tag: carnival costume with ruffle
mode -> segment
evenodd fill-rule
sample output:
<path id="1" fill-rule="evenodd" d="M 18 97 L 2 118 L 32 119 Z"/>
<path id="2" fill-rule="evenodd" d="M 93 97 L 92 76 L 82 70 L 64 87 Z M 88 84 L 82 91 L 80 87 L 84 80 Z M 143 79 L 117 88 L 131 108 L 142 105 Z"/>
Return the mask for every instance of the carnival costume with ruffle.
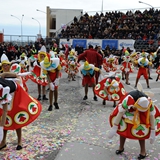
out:
<path id="1" fill-rule="evenodd" d="M 116 57 L 110 57 L 108 58 L 104 58 L 103 63 L 103 67 L 106 72 L 111 72 L 109 71 L 115 72 L 117 70 L 117 66 L 115 65 L 119 65 L 118 64 L 116 60 Z"/>
<path id="2" fill-rule="evenodd" d="M 8 81 L 5 80 L 0 78 L 0 105 L 2 108 L 1 104 L 8 103 L 8 109 L 6 121 L 4 128 L 6 130 L 12 130 L 20 128 L 25 126 L 29 124 L 35 120 L 40 114 L 42 109 L 42 107 L 39 101 L 38 101 L 29 95 L 28 94 L 24 89 L 20 79 L 16 78 L 8 78 L 7 77 Z M 10 89 L 7 85 L 10 83 L 14 83 L 15 88 L 14 91 L 10 90 Z M 18 67 L 17 67 L 18 63 L 15 68 L 15 72 L 11 66 L 11 72 L 19 73 L 18 72 L 18 68 L 19 68 L 20 71 L 20 67 Z M 4 63 L 10 64 L 10 62 L 8 60 L 8 58 L 5 59 L 7 60 L 1 61 L 2 65 Z M 4 110 L 0 109 L 0 118 L 2 115 L 3 111 Z M 2 56 L 1 59 L 3 58 Z"/>
<path id="3" fill-rule="evenodd" d="M 132 73 L 134 71 L 134 67 L 132 63 L 130 61 L 130 54 L 126 49 L 125 54 L 125 56 L 123 58 L 124 60 L 121 65 L 120 70 L 123 72 L 127 72 Z"/>
<path id="4" fill-rule="evenodd" d="M 120 77 L 118 76 L 110 76 L 112 77 L 107 77 L 105 78 L 101 81 L 95 86 L 95 94 L 101 98 L 108 101 L 119 101 L 120 99 L 121 98 L 125 96 L 126 94 L 126 92 L 123 85 L 120 81 Z M 105 92 L 104 87 L 106 87 L 107 93 Z"/>
<path id="5" fill-rule="evenodd" d="M 33 82 L 38 84 L 44 86 L 48 85 L 48 82 L 46 74 L 43 73 L 43 70 L 40 66 L 40 62 L 42 61 L 40 57 L 40 54 L 44 54 L 46 57 L 47 53 L 43 51 L 39 51 L 41 52 L 38 52 L 38 60 L 34 62 L 34 66 L 32 72 L 31 70 L 31 75 L 29 77 Z"/>
<path id="6" fill-rule="evenodd" d="M 117 133 L 121 136 L 125 137 L 126 138 L 141 140 L 148 139 L 150 136 L 150 130 L 151 132 L 150 123 L 150 115 L 154 115 L 155 119 L 155 128 L 156 134 L 157 136 L 160 132 L 160 112 L 158 108 L 154 105 L 152 100 L 146 95 L 138 90 L 135 90 L 130 92 L 123 98 L 122 98 L 117 106 L 111 114 L 109 118 L 110 123 L 111 127 L 115 124 L 114 120 L 116 116 L 119 112 L 125 112 L 118 126 L 118 130 Z M 133 107 L 134 105 L 134 109 Z"/>

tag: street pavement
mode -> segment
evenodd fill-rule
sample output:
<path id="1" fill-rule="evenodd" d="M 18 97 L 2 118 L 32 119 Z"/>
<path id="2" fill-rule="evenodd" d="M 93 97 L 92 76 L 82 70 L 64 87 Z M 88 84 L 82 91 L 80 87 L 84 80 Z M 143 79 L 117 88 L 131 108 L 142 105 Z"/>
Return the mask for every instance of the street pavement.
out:
<path id="1" fill-rule="evenodd" d="M 47 111 L 49 105 L 49 101 L 41 101 L 43 108 L 41 115 L 31 124 L 23 128 L 23 149 L 20 151 L 16 151 L 15 149 L 17 145 L 17 139 L 16 135 L 14 131 L 9 131 L 7 138 L 7 147 L 0 152 L 0 159 L 7 160 L 77 160 L 136 160 L 138 155 L 140 151 L 138 141 L 127 139 L 125 146 L 125 152 L 121 155 L 116 155 L 114 150 L 118 149 L 119 143 L 119 136 L 116 136 L 112 139 L 108 139 L 107 135 L 110 129 L 110 126 L 108 120 L 110 113 L 113 111 L 112 102 L 107 102 L 105 106 L 102 103 L 102 99 L 98 98 L 98 102 L 93 100 L 93 95 L 92 88 L 89 88 L 88 99 L 83 101 L 84 89 L 81 84 L 82 82 L 81 74 L 77 74 L 76 81 L 68 81 L 66 72 L 62 71 L 62 76 L 60 80 L 59 93 L 58 104 L 59 102 L 60 109 L 58 110 L 53 109 L 51 112 Z M 147 89 L 146 83 L 143 77 L 141 77 L 140 82 L 142 85 L 144 91 L 150 91 L 154 93 L 153 99 L 156 105 L 160 108 L 160 80 L 156 83 L 156 70 L 152 68 L 151 76 L 154 79 L 149 81 L 151 89 Z M 147 160 L 160 160 L 160 135 L 156 137 L 156 141 L 152 146 L 147 139 L 146 144 L 147 153 L 149 153 Z M 136 69 L 135 72 L 130 74 L 130 81 L 131 85 L 126 85 L 123 80 L 122 82 L 124 85 L 127 92 L 128 92 L 134 89 L 135 82 L 137 71 Z M 27 83 L 29 90 L 29 94 L 37 99 L 37 85 L 29 80 Z M 103 70 L 103 75 L 107 75 L 106 74 Z M 48 91 L 47 96 L 48 98 Z"/>

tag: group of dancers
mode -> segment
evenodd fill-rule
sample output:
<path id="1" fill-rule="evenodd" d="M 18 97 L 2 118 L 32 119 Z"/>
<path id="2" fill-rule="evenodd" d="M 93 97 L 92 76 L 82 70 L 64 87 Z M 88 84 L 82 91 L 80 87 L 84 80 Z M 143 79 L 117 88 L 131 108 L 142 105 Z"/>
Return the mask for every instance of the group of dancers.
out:
<path id="1" fill-rule="evenodd" d="M 19 60 L 15 60 L 10 62 L 5 54 L 2 54 L 1 61 L 0 88 L 0 107 L 1 105 L 0 113 L 1 117 L 0 126 L 0 150 L 6 147 L 6 140 L 7 130 L 16 130 L 18 139 L 18 144 L 16 149 L 18 150 L 22 149 L 22 132 L 21 128 L 34 121 L 40 114 L 42 108 L 40 100 L 49 100 L 49 104 L 48 111 L 52 111 L 54 105 L 55 109 L 59 109 L 58 98 L 58 88 L 60 79 L 63 73 L 62 70 L 67 73 L 67 77 L 68 81 L 75 81 L 77 73 L 82 73 L 82 85 L 84 88 L 84 95 L 83 100 L 88 100 L 88 87 L 91 86 L 93 90 L 93 99 L 97 102 L 97 96 L 103 99 L 103 105 L 106 105 L 106 101 L 113 101 L 113 105 L 114 109 L 109 118 L 111 129 L 108 135 L 111 139 L 117 132 L 120 136 L 120 146 L 116 153 L 117 154 L 121 154 L 124 150 L 125 138 L 135 139 L 139 140 L 140 146 L 140 153 L 137 159 L 143 159 L 148 156 L 145 146 L 145 140 L 149 139 L 152 144 L 155 140 L 155 136 L 160 133 L 160 113 L 158 107 L 153 103 L 151 94 L 143 92 L 143 90 L 138 86 L 138 82 L 142 74 L 146 80 L 147 87 L 150 88 L 149 83 L 149 69 L 157 53 L 149 54 L 145 52 L 139 53 L 129 53 L 126 49 L 124 52 L 123 61 L 119 68 L 121 72 L 117 72 L 119 64 L 118 63 L 118 57 L 111 55 L 103 59 L 102 67 L 107 73 L 111 73 L 110 76 L 104 77 L 96 83 L 95 76 L 98 72 L 99 78 L 102 74 L 102 69 L 90 63 L 86 58 L 83 64 L 79 63 L 80 59 L 75 50 L 72 49 L 67 56 L 61 51 L 58 56 L 54 51 L 45 52 L 47 51 L 43 45 L 41 49 L 37 55 L 33 55 L 29 60 L 23 52 Z M 138 69 L 138 71 L 135 86 L 135 90 L 127 93 L 124 86 L 121 82 L 121 76 L 127 85 L 130 85 L 129 78 L 130 73 L 134 72 L 134 68 Z M 26 83 L 29 78 L 32 81 L 37 84 L 38 95 L 37 100 L 28 94 L 28 88 Z M 46 95 L 46 86 L 49 86 L 49 99 Z M 160 74 L 159 67 L 155 73 Z M 160 49 L 159 47 L 156 52 Z M 33 64 L 31 68 L 31 63 Z"/>

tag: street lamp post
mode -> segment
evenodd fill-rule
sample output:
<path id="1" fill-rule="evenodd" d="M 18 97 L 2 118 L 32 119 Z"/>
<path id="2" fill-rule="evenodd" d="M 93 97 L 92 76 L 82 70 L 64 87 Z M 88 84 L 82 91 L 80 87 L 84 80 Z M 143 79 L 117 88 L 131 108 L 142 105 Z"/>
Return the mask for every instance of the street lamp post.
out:
<path id="1" fill-rule="evenodd" d="M 23 42 L 23 37 L 22 24 L 23 19 L 24 15 L 23 14 L 20 20 L 18 17 L 17 17 L 13 15 L 10 15 L 13 17 L 19 20 L 21 24 L 21 46 Z"/>
<path id="2" fill-rule="evenodd" d="M 32 17 L 32 19 L 38 22 L 39 26 L 39 33 L 41 36 L 41 26 L 40 22 L 36 19 Z"/>
<path id="3" fill-rule="evenodd" d="M 151 5 L 147 3 L 140 1 L 137 2 L 145 4 L 147 5 L 154 9 L 155 8 Z"/>
<path id="4" fill-rule="evenodd" d="M 35 10 L 46 14 L 47 13 L 38 9 Z"/>

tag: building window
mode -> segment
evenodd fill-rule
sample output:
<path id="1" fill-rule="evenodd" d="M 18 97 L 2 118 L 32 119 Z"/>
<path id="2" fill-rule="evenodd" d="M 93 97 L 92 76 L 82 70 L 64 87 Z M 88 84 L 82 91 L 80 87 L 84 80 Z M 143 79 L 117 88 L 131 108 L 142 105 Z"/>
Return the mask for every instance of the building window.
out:
<path id="1" fill-rule="evenodd" d="M 51 29 L 56 29 L 56 18 L 52 18 L 51 25 Z"/>

